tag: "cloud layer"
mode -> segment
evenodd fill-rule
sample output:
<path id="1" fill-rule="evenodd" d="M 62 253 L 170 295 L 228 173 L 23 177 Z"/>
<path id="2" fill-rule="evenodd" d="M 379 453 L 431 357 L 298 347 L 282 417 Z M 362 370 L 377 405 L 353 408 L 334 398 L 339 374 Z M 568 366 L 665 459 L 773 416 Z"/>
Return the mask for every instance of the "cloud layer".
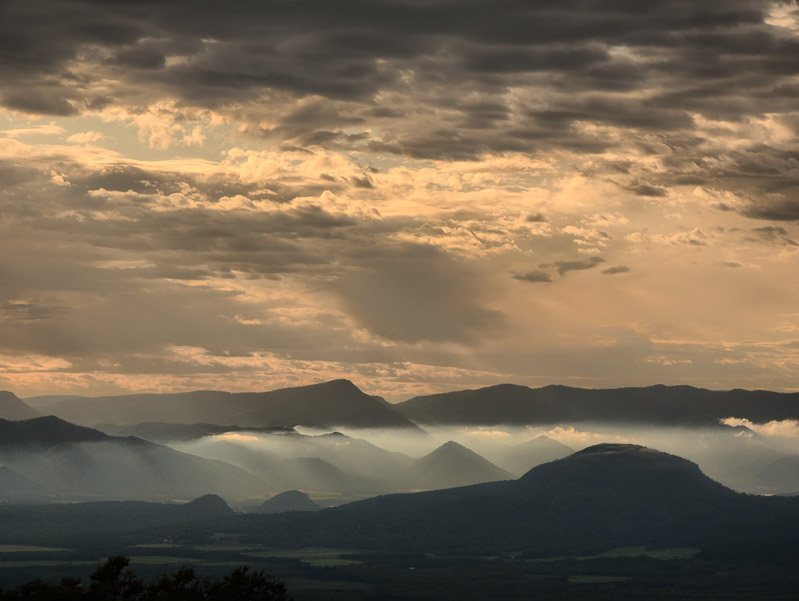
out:
<path id="1" fill-rule="evenodd" d="M 795 102 L 799 69 L 799 11 L 795 2 L 670 0 L 656 3 L 569 0 L 552 5 L 506 0 L 496 2 L 367 0 L 217 3 L 10 0 L 0 8 L 0 385 L 28 392 L 144 390 L 206 387 L 264 388 L 346 375 L 389 397 L 506 380 L 532 384 L 562 381 L 599 385 L 684 382 L 713 387 L 793 388 L 799 373 L 795 276 L 799 213 L 799 114 Z"/>

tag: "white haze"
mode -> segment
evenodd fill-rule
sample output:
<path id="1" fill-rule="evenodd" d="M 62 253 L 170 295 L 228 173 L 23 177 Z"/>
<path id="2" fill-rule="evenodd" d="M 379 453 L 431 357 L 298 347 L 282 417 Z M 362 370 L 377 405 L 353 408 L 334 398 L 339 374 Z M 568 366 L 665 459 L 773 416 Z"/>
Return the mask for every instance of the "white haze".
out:
<path id="1" fill-rule="evenodd" d="M 428 427 L 422 433 L 403 430 L 338 428 L 335 435 L 332 431 L 301 428 L 294 434 L 251 432 L 233 432 L 184 443 L 172 443 L 173 448 L 207 457 L 224 460 L 255 473 L 265 481 L 270 492 L 278 492 L 289 486 L 311 491 L 334 491 L 364 495 L 415 490 L 410 473 L 415 462 L 449 441 L 455 441 L 517 477 L 536 465 L 602 442 L 639 444 L 684 457 L 697 463 L 707 475 L 736 490 L 764 494 L 785 494 L 799 491 L 799 426 L 792 420 L 759 425 L 731 417 L 715 428 L 664 427 L 598 423 L 577 423 L 542 426 Z M 471 469 L 469 461 L 464 460 L 463 471 Z"/>

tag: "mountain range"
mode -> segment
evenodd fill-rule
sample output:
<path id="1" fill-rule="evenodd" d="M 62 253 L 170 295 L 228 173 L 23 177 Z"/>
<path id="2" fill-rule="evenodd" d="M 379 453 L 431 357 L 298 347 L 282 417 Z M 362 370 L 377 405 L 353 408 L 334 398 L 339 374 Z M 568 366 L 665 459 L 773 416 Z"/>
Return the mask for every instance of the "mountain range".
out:
<path id="1" fill-rule="evenodd" d="M 417 397 L 395 404 L 364 393 L 349 380 L 335 380 L 324 383 L 262 392 L 233 393 L 220 391 L 200 391 L 166 394 L 141 394 L 104 397 L 48 396 L 31 398 L 42 409 L 69 421 L 85 425 L 153 422 L 227 424 L 243 427 L 308 427 L 394 428 L 419 431 L 416 425 L 525 425 L 588 422 L 639 423 L 665 425 L 711 426 L 728 417 L 746 418 L 756 423 L 799 418 L 799 393 L 781 393 L 759 390 L 716 391 L 685 386 L 654 386 L 639 388 L 585 389 L 556 385 L 537 388 L 508 384 Z M 36 410 L 27 406 L 11 393 L 0 393 L 0 415 L 10 420 L 36 416 Z"/>
<path id="2" fill-rule="evenodd" d="M 769 545 L 796 553 L 799 549 L 799 498 L 761 497 L 739 494 L 706 477 L 693 462 L 638 445 L 601 444 L 534 468 L 519 479 L 425 492 L 385 495 L 311 513 L 287 513 L 273 516 L 239 515 L 205 524 L 195 522 L 189 529 L 178 526 L 151 532 L 152 536 L 199 544 L 221 534 L 241 543 L 256 543 L 275 548 L 312 547 L 434 553 L 553 555 L 565 553 L 588 554 L 623 546 L 658 548 L 724 545 Z"/>
<path id="3" fill-rule="evenodd" d="M 156 421 L 177 423 L 196 422 L 262 427 L 284 427 L 303 426 L 323 428 L 346 426 L 357 428 L 390 428 L 418 430 L 416 426 L 382 399 L 365 394 L 348 380 L 334 380 L 326 383 L 262 392 L 233 393 L 220 391 L 199 391 L 169 394 L 141 394 L 106 397 L 77 397 L 67 398 L 46 406 L 47 412 L 74 423 L 92 425 L 103 423 L 118 424 L 133 424 Z"/>
<path id="4" fill-rule="evenodd" d="M 179 452 L 168 447 L 132 437 L 121 438 L 107 435 L 97 430 L 68 423 L 54 416 L 47 416 L 18 421 L 0 419 L 0 464 L 29 481 L 39 490 L 64 498 L 88 499 L 92 498 L 157 499 L 192 498 L 210 492 L 236 496 L 264 494 L 266 487 L 256 476 L 232 465 Z"/>
<path id="5" fill-rule="evenodd" d="M 409 419 L 419 424 L 518 425 L 594 422 L 635 423 L 670 425 L 712 426 L 729 417 L 746 418 L 756 423 L 799 418 L 799 393 L 780 393 L 760 390 L 752 391 L 745 390 L 715 391 L 685 386 L 668 386 L 660 385 L 642 388 L 584 389 L 556 385 L 537 388 L 507 384 L 417 397 L 397 404 L 395 408 Z"/>

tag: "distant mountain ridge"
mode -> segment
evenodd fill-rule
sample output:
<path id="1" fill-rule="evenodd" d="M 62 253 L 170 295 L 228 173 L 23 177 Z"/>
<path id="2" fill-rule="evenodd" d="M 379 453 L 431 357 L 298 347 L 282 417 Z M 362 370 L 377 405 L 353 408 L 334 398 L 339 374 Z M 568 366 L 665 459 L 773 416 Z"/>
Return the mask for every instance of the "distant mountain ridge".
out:
<path id="1" fill-rule="evenodd" d="M 39 416 L 39 412 L 34 409 L 10 391 L 0 390 L 0 419 L 17 420 L 27 419 Z"/>
<path id="2" fill-rule="evenodd" d="M 234 393 L 219 391 L 202 391 L 162 394 L 143 394 L 103 397 L 68 398 L 48 406 L 48 411 L 71 422 L 89 425 L 104 423 L 127 425 L 155 421 L 185 423 L 234 424 L 238 426 L 273 427 L 286 427 L 303 426 L 325 428 L 344 426 L 360 428 L 398 428 L 418 431 L 418 427 L 398 412 L 393 405 L 364 393 L 348 380 L 334 380 L 326 383 L 261 392 Z"/>
<path id="3" fill-rule="evenodd" d="M 261 392 L 196 391 L 183 393 L 143 394 L 97 397 L 60 396 L 33 397 L 32 402 L 47 401 L 47 411 L 72 422 L 87 425 L 105 424 L 128 425 L 150 422 L 225 424 L 263 428 L 303 426 L 325 428 L 341 427 L 418 429 L 417 425 L 514 425 L 572 423 L 591 421 L 641 423 L 664 425 L 712 425 L 727 417 L 746 418 L 758 424 L 773 420 L 799 419 L 799 393 L 783 393 L 761 390 L 736 390 L 718 391 L 685 386 L 656 386 L 609 389 L 587 389 L 556 385 L 537 388 L 508 384 L 415 397 L 393 405 L 379 397 L 365 394 L 352 381 L 340 379 L 323 383 Z M 36 411 L 10 392 L 0 392 L 0 417 L 23 419 L 37 415 Z M 13 410 L 23 417 L 10 417 L 2 413 Z"/>
<path id="4" fill-rule="evenodd" d="M 507 383 L 483 388 L 416 397 L 396 405 L 397 410 L 416 423 L 435 425 L 515 425 L 596 422 L 622 422 L 667 425 L 712 425 L 727 417 L 746 418 L 758 424 L 773 420 L 799 419 L 799 393 L 783 393 L 745 390 L 715 391 L 687 386 L 669 386 L 659 385 L 641 388 L 585 389 L 554 385 L 536 389 Z"/>
<path id="5" fill-rule="evenodd" d="M 142 499 L 171 499 L 190 498 L 209 492 L 234 495 L 263 494 L 266 486 L 258 477 L 232 465 L 179 452 L 165 446 L 132 437 L 114 437 L 93 429 L 72 424 L 54 416 L 45 416 L 22 421 L 0 420 L 0 463 L 46 490 L 48 494 L 69 498 Z"/>

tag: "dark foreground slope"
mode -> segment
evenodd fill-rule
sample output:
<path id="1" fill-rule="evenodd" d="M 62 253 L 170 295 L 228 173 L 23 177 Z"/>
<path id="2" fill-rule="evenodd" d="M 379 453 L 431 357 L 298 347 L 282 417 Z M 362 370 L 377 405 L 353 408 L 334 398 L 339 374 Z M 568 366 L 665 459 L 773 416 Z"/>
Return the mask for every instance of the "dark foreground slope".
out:
<path id="1" fill-rule="evenodd" d="M 396 405 L 397 410 L 418 424 L 459 424 L 482 425 L 514 424 L 519 425 L 587 422 L 627 422 L 669 425 L 715 425 L 722 419 L 729 417 L 745 418 L 757 423 L 779 420 L 799 418 L 799 393 L 779 393 L 759 390 L 755 391 L 740 390 L 714 391 L 686 386 L 654 386 L 642 388 L 600 389 L 583 389 L 564 386 L 549 386 L 535 389 L 524 386 L 504 384 L 484 388 L 417 397 Z"/>
<path id="2" fill-rule="evenodd" d="M 317 427 L 343 426 L 369 428 L 398 428 L 418 430 L 411 422 L 394 409 L 392 405 L 364 393 L 348 380 L 336 380 L 325 383 L 266 392 L 234 393 L 219 391 L 200 391 L 171 394 L 142 394 L 111 397 L 79 398 L 66 399 L 48 407 L 48 411 L 71 422 L 89 425 L 104 423 L 119 424 L 132 424 L 157 421 L 183 423 L 207 422 L 213 424 L 235 424 L 239 426 L 275 427 L 292 427 L 298 425 Z"/>
<path id="3" fill-rule="evenodd" d="M 311 514 L 287 514 L 283 516 L 242 516 L 189 531 L 171 530 L 168 537 L 199 542 L 220 531 L 245 541 L 276 547 L 324 547 L 370 549 L 385 551 L 554 554 L 563 553 L 591 553 L 622 546 L 642 546 L 654 548 L 724 544 L 770 544 L 797 545 L 799 537 L 799 499 L 760 497 L 737 494 L 703 475 L 695 464 L 671 455 L 632 445 L 597 445 L 558 461 L 538 466 L 519 479 L 430 492 L 382 496 Z"/>
<path id="4" fill-rule="evenodd" d="M 37 544 L 51 544 L 55 542 L 64 546 L 91 544 L 107 535 L 111 540 L 123 534 L 149 527 L 169 526 L 184 522 L 213 521 L 233 515 L 233 511 L 221 497 L 214 495 L 204 495 L 192 501 L 182 504 L 135 501 L 116 501 L 30 505 L 0 505 L 0 544 L 17 544 L 21 541 Z"/>

